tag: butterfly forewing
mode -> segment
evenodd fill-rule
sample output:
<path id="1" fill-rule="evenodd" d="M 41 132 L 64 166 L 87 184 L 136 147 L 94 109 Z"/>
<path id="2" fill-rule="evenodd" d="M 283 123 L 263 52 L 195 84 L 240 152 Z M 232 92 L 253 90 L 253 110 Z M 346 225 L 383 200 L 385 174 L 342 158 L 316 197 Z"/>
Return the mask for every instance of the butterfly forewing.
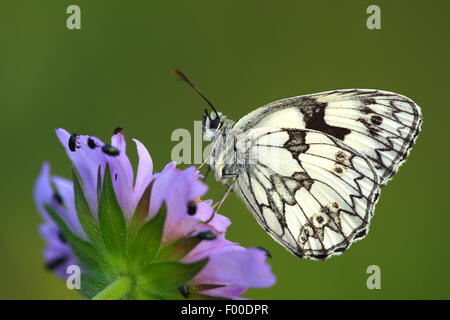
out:
<path id="1" fill-rule="evenodd" d="M 250 129 L 244 137 L 252 143 L 246 143 L 251 164 L 240 167 L 236 188 L 261 225 L 272 237 L 298 256 L 306 256 L 319 259 L 324 259 L 331 255 L 340 253 L 347 249 L 354 239 L 363 237 L 366 233 L 380 189 L 380 182 L 375 170 L 369 160 L 334 137 L 314 130 L 285 129 L 267 128 Z"/>
<path id="2" fill-rule="evenodd" d="M 297 256 L 323 259 L 346 250 L 352 242 L 365 237 L 382 186 L 388 182 L 406 159 L 420 130 L 422 119 L 420 107 L 407 97 L 390 92 L 366 89 L 348 89 L 331 91 L 279 100 L 258 108 L 235 123 L 225 121 L 223 128 L 214 133 L 215 139 L 210 165 L 216 170 L 216 178 L 221 181 L 233 177 L 235 189 L 253 213 L 260 225 L 276 240 Z"/>
<path id="3" fill-rule="evenodd" d="M 393 176 L 407 156 L 420 130 L 422 119 L 420 108 L 410 99 L 401 95 L 385 91 L 364 89 L 349 89 L 347 90 L 338 90 L 280 100 L 261 107 L 244 117 L 234 125 L 232 129 L 245 131 L 260 127 L 307 129 L 315 130 L 335 137 L 368 158 L 374 166 L 383 186 Z"/>

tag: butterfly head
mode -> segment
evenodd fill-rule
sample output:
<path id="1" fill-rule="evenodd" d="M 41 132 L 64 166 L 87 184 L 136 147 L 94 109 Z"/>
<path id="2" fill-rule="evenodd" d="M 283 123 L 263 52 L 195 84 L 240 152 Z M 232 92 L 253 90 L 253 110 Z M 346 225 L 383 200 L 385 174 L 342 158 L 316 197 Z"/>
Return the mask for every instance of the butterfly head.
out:
<path id="1" fill-rule="evenodd" d="M 217 134 L 218 131 L 223 127 L 225 118 L 220 112 L 216 112 L 208 113 L 207 109 L 205 109 L 204 112 L 202 120 L 202 128 L 204 137 L 206 140 L 210 140 L 214 138 Z"/>

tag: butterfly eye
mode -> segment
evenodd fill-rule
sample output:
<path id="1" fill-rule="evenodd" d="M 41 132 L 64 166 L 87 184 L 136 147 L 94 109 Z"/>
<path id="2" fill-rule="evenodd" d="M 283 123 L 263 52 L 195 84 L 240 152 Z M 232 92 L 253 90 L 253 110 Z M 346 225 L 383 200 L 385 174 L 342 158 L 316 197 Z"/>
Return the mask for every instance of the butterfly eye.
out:
<path id="1" fill-rule="evenodd" d="M 212 129 L 217 129 L 221 123 L 220 119 L 218 118 L 214 118 L 216 119 L 212 119 L 210 122 L 209 128 Z"/>

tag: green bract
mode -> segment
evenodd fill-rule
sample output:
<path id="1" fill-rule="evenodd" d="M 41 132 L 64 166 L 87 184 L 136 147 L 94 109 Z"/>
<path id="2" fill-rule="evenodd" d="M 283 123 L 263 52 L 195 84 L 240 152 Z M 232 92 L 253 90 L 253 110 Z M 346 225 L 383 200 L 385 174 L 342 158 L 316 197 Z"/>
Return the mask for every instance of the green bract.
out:
<path id="1" fill-rule="evenodd" d="M 184 238 L 162 246 L 162 239 L 166 213 L 165 204 L 162 205 L 160 210 L 151 220 L 147 220 L 152 183 L 145 191 L 137 206 L 134 216 L 128 224 L 116 198 L 108 164 L 105 170 L 103 184 L 100 189 L 97 220 L 91 212 L 81 180 L 73 169 L 73 177 L 75 204 L 79 221 L 87 237 L 87 241 L 76 235 L 54 209 L 47 205 L 45 207 L 49 215 L 57 225 L 78 259 L 82 272 L 81 291 L 87 298 L 100 299 L 176 299 L 183 298 L 180 294 L 185 286 L 206 264 L 208 259 L 189 264 L 178 262 L 202 240 L 198 237 Z M 204 298 L 202 294 L 191 294 L 189 298 Z"/>

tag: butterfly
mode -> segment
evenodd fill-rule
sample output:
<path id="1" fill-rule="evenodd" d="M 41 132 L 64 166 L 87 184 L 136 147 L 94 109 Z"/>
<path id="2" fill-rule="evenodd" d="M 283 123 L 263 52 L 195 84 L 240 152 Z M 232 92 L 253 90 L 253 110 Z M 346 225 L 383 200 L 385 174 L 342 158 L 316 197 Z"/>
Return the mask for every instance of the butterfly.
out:
<path id="1" fill-rule="evenodd" d="M 298 257 L 323 260 L 346 251 L 353 242 L 366 236 L 382 186 L 386 185 L 406 159 L 421 129 L 422 117 L 420 107 L 412 100 L 399 94 L 380 90 L 362 89 L 336 90 L 278 100 L 258 108 L 235 122 L 224 117 L 181 71 L 175 71 L 195 89 L 213 109 L 210 114 L 206 109 L 203 118 L 203 134 L 206 139 L 212 140 L 210 155 L 207 160 L 217 179 L 229 186 L 227 191 L 219 202 L 219 206 L 231 191 L 235 191 L 243 200 L 258 222 L 272 238 Z"/>

